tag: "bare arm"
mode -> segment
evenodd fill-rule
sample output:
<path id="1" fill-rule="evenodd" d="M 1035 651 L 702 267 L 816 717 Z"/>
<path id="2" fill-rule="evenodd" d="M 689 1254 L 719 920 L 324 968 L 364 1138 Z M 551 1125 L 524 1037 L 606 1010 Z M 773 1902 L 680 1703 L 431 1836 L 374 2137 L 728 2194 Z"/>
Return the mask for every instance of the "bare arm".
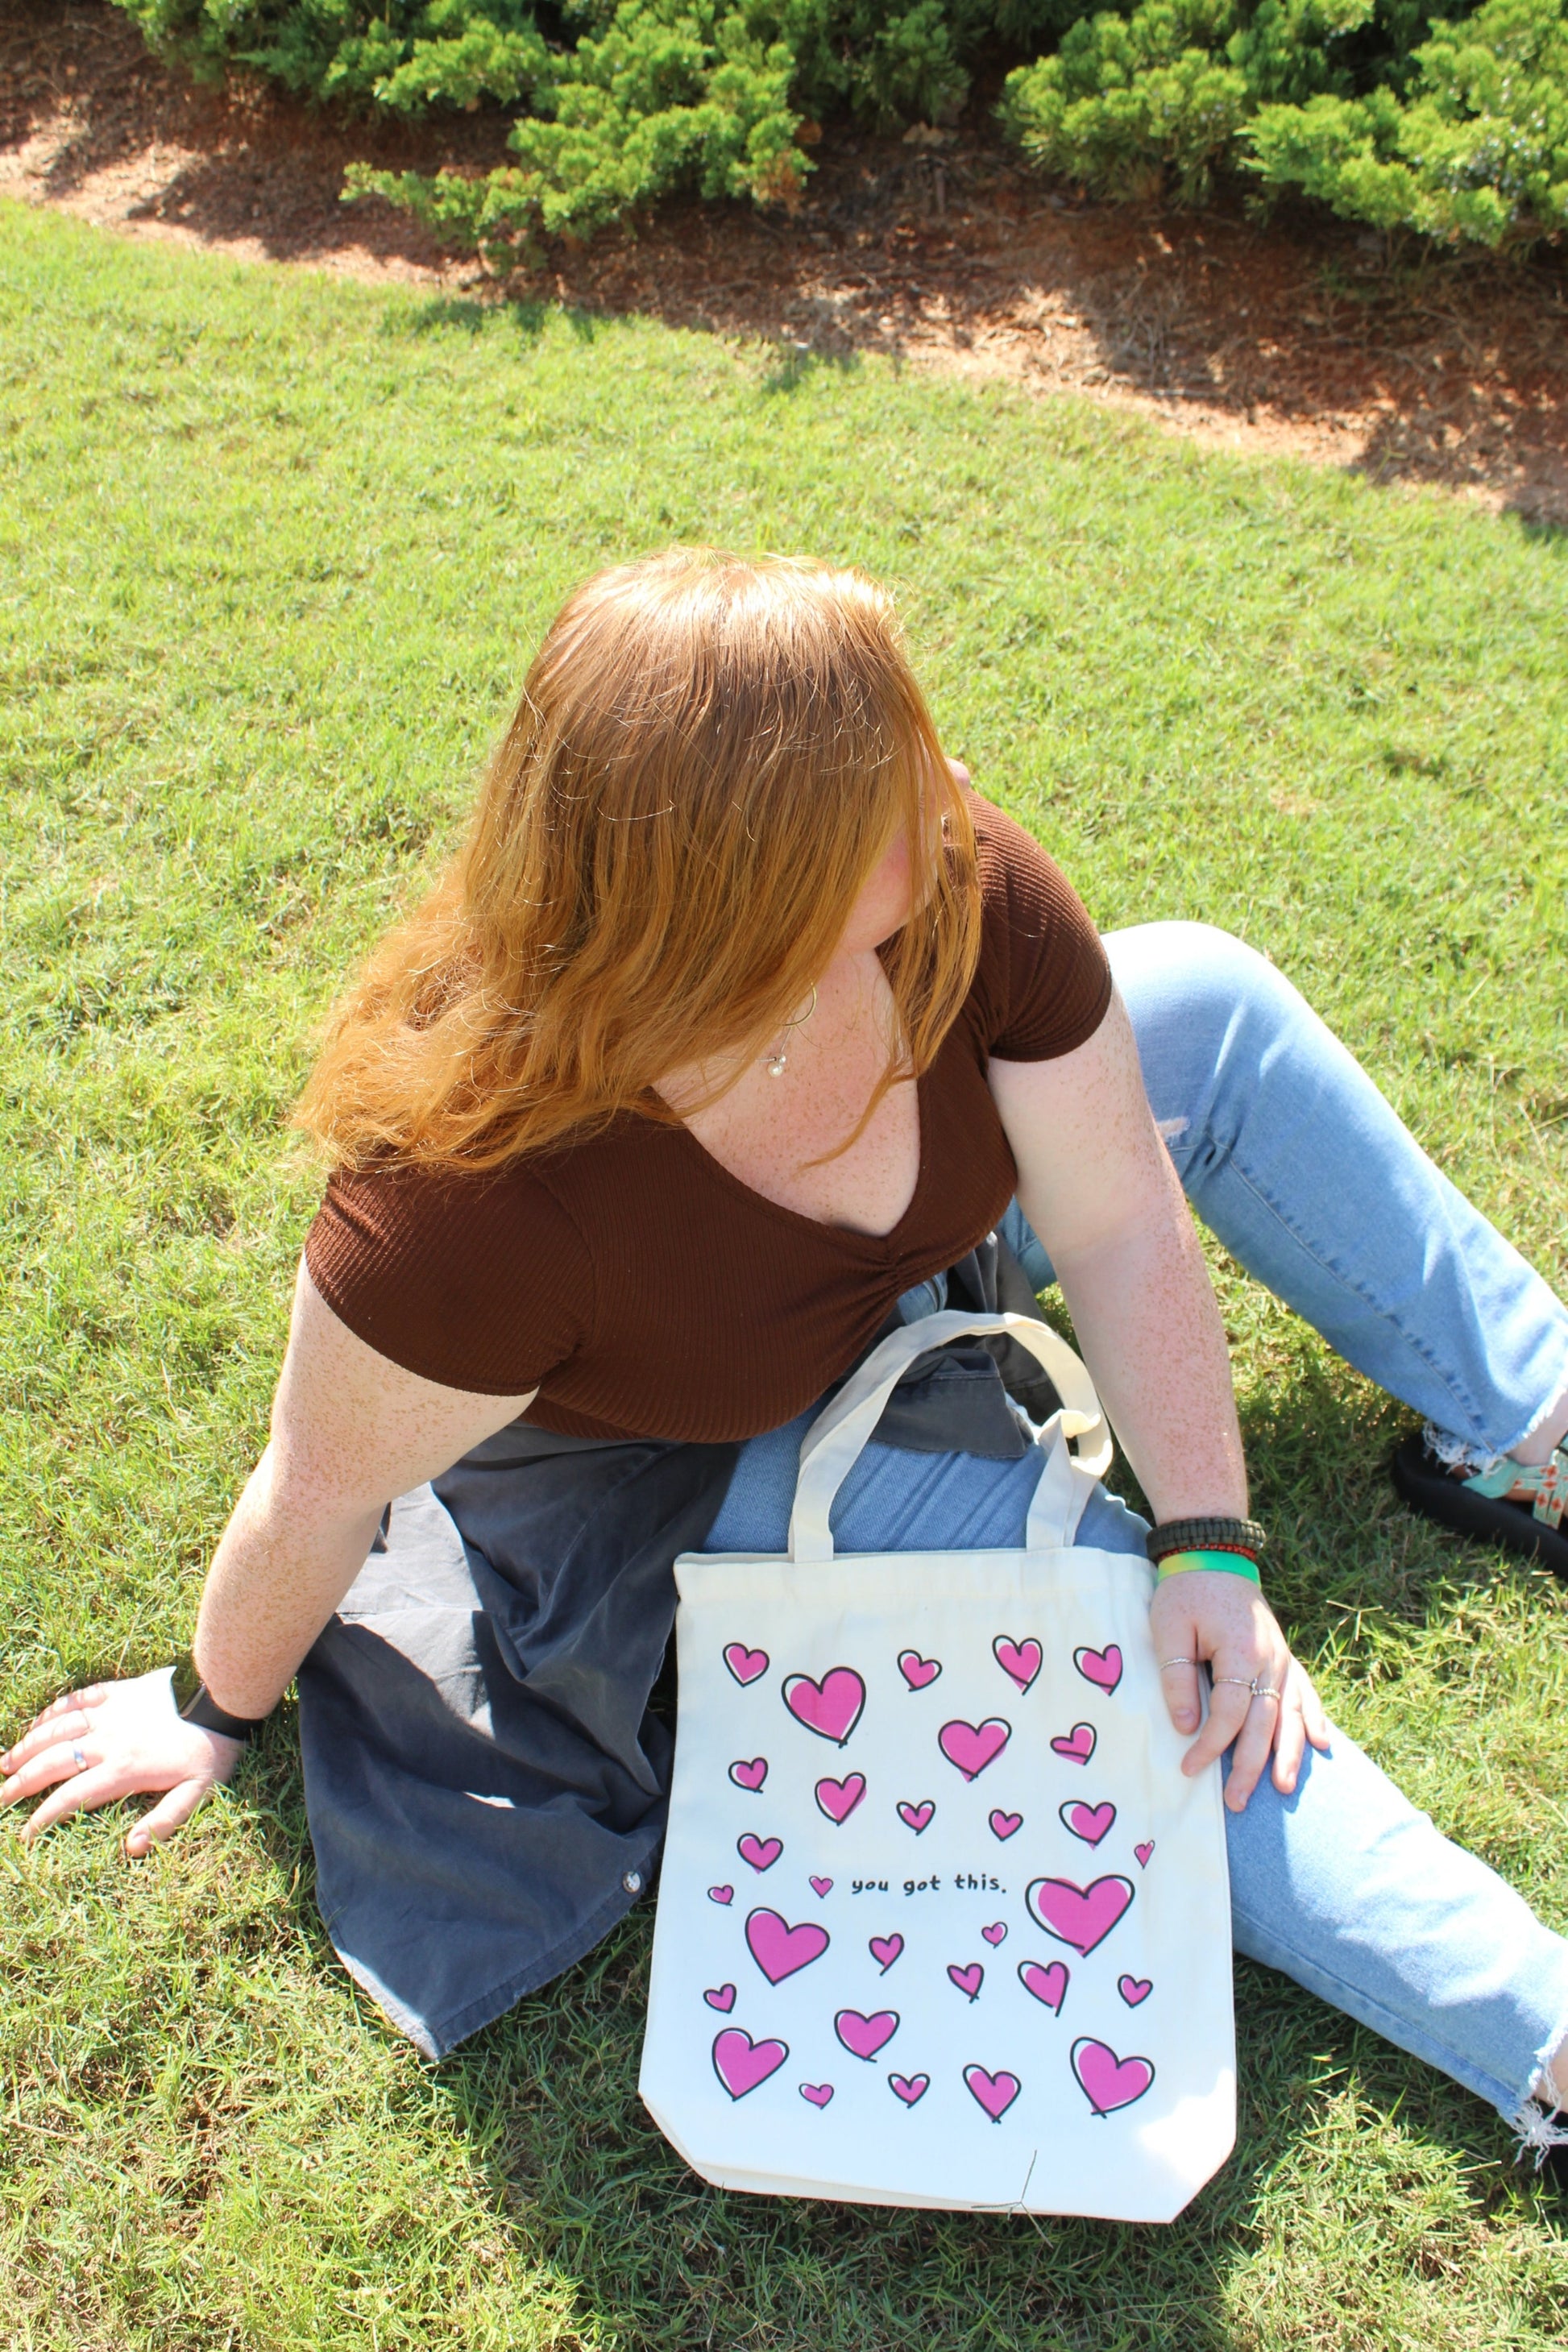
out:
<path id="1" fill-rule="evenodd" d="M 1247 1486 L 1225 1335 L 1192 1218 L 1147 1104 L 1132 1028 L 1118 995 L 1095 1035 L 1070 1055 L 1042 1063 L 992 1062 L 990 1084 L 1017 1163 L 1019 1200 L 1053 1263 L 1087 1362 L 1121 1441 L 1158 1518 L 1246 1515 Z M 1184 1570 L 1158 1586 L 1151 1611 L 1168 1709 L 1179 1731 L 1199 1729 L 1198 1660 L 1209 1664 L 1215 1677 L 1209 1715 L 1183 1767 L 1198 1772 L 1236 1742 L 1226 1802 L 1241 1811 L 1274 1748 L 1274 1784 L 1286 1794 L 1295 1786 L 1304 1743 L 1327 1746 L 1327 1725 L 1315 1693 L 1258 1591 L 1239 1576 Z"/>
<path id="2" fill-rule="evenodd" d="M 219 1543 L 201 1601 L 195 1647 L 197 1666 L 220 1707 L 241 1717 L 258 1717 L 271 1709 L 363 1563 L 386 1502 L 433 1476 L 524 1410 L 533 1394 L 500 1398 L 447 1388 L 404 1370 L 358 1339 L 324 1304 L 302 1265 L 297 1281 L 289 1344 L 272 1410 L 270 1439 Z M 22 1832 L 29 1839 L 65 1815 L 139 1793 L 160 1791 L 163 1801 L 128 1833 L 125 1850 L 134 1855 L 172 1832 L 238 1763 L 240 1744 L 179 1720 L 162 1673 L 68 1694 L 46 1711 L 0 1763 L 6 1774 L 0 1802 L 8 1805 L 52 1790 Z"/>

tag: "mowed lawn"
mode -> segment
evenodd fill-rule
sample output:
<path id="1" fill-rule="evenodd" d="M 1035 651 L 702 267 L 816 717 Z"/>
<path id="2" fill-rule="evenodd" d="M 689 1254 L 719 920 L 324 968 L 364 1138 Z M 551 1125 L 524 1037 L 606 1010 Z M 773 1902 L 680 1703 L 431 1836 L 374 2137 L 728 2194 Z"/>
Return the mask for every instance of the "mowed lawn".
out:
<path id="1" fill-rule="evenodd" d="M 1104 927 L 1174 915 L 1214 920 L 1265 948 L 1347 1036 L 1446 1168 L 1562 1284 L 1568 1193 L 1568 539 L 1300 467 L 1232 462 L 1106 411 L 898 375 L 797 364 L 645 324 L 472 307 L 161 252 L 16 207 L 0 211 L 0 595 L 4 595 L 3 1524 L 0 1555 L 5 1737 L 65 1684 L 164 1663 L 186 1639 L 204 1563 L 262 1435 L 293 1268 L 319 1181 L 285 1125 L 335 982 L 447 845 L 542 624 L 586 569 L 679 538 L 850 559 L 894 582 L 950 748 L 1060 856 Z M 236 1786 L 163 1855 L 128 1870 L 112 1815 L 73 1825 L 27 1853 L 0 1836 L 4 2344 L 66 2352 L 391 2352 L 391 2347 L 1016 2352 L 1548 2347 L 1568 2325 L 1567 2199 L 1510 2165 L 1510 2135 L 1489 2108 L 1264 1970 L 1240 1969 L 1241 2128 L 1233 2159 L 1170 2229 L 885 2212 L 719 2194 L 688 2173 L 640 2109 L 635 2084 L 652 1920 L 646 1906 L 581 1968 L 436 2068 L 393 2038 L 336 1966 L 315 1911 L 290 1708 Z M 1552 1581 L 1451 1542 L 1396 1506 L 1383 1466 L 1403 1416 L 1229 1267 L 1217 1262 L 1278 1606 L 1339 1717 L 1436 1818 L 1568 1927 L 1568 1610 Z"/>

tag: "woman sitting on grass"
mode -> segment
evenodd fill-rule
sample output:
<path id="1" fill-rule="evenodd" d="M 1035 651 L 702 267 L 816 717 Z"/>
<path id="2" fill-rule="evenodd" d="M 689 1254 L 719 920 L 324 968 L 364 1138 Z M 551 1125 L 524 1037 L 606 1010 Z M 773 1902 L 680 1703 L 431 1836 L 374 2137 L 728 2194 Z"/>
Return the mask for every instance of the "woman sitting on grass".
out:
<path id="1" fill-rule="evenodd" d="M 1325 1717 L 1262 1595 L 1225 1337 L 1182 1189 L 1237 1259 L 1430 1423 L 1404 1475 L 1428 1507 L 1483 1509 L 1526 1548 L 1552 1547 L 1568 1420 L 1568 1311 L 1431 1165 L 1349 1055 L 1262 958 L 1206 927 L 1157 923 L 1100 940 L 1058 868 L 943 755 L 881 593 L 860 577 L 809 564 L 678 552 L 604 572 L 571 598 L 543 643 L 452 872 L 379 952 L 344 1006 L 300 1111 L 334 1170 L 305 1249 L 268 1444 L 217 1549 L 196 1624 L 197 1692 L 177 1714 L 166 1670 L 60 1698 L 5 1758 L 7 1804 L 45 1794 L 24 1832 L 141 1791 L 164 1792 L 125 1841 L 140 1855 L 191 1815 L 295 1676 L 322 1912 L 347 1966 L 425 2051 L 440 2053 L 584 1952 L 647 1886 L 661 1837 L 670 1738 L 650 1698 L 673 1618 L 672 1559 L 684 1549 L 783 1551 L 801 1431 L 885 1327 L 947 1304 L 1027 1306 L 1053 1280 L 1159 1526 L 1202 1519 L 1220 1544 L 1161 1580 L 1151 1615 L 1166 1700 L 1194 1773 L 1224 1759 L 1235 1942 L 1470 2086 L 1540 2147 L 1564 2137 L 1545 2112 L 1568 2097 L 1568 1949 L 1490 1870 L 1442 1837 Z M 900 1399 L 840 1496 L 835 1531 L 847 1551 L 1018 1545 L 1038 1467 L 989 1363 L 971 1351 Z M 1146 1525 L 1100 1489 L 1079 1540 L 1142 1552 Z M 1201 1729 L 1198 1660 L 1215 1678 Z"/>

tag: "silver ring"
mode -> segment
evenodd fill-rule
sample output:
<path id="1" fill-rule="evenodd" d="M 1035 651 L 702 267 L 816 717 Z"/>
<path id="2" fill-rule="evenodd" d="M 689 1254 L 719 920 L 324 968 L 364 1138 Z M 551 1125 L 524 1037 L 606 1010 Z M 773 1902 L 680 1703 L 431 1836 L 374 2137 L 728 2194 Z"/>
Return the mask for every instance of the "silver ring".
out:
<path id="1" fill-rule="evenodd" d="M 1271 1699 L 1278 1703 L 1281 1696 L 1280 1692 L 1273 1686 L 1261 1683 L 1255 1679 L 1251 1685 L 1252 1694 L 1255 1698 Z"/>
<path id="2" fill-rule="evenodd" d="M 1194 1666 L 1199 1663 L 1194 1659 L 1184 1657 L 1176 1657 L 1161 1663 L 1158 1671 L 1163 1672 L 1172 1667 L 1185 1666 Z"/>
<path id="3" fill-rule="evenodd" d="M 73 1745 L 71 1752 L 77 1774 L 84 1773 L 88 1768 L 87 1760 L 82 1748 L 79 1745 Z"/>
<path id="4" fill-rule="evenodd" d="M 1256 1695 L 1257 1686 L 1255 1678 L 1250 1678 L 1227 1675 L 1220 1675 L 1211 1678 L 1216 1685 L 1228 1684 L 1242 1687 Z"/>

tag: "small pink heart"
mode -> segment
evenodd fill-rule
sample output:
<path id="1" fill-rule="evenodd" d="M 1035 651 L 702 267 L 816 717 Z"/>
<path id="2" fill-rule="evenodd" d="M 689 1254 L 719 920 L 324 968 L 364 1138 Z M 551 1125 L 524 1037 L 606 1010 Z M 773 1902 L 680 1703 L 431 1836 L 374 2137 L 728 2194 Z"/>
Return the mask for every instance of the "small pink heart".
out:
<path id="1" fill-rule="evenodd" d="M 1109 1695 L 1116 1689 L 1121 1678 L 1123 1667 L 1122 1654 L 1118 1645 L 1111 1643 L 1102 1651 L 1081 1645 L 1073 1654 L 1073 1664 L 1084 1678 Z"/>
<path id="2" fill-rule="evenodd" d="M 1132 1884 L 1121 1875 L 1108 1874 L 1084 1887 L 1066 1879 L 1044 1878 L 1032 1882 L 1026 1890 L 1026 1903 L 1040 1927 L 1087 1957 L 1110 1933 L 1135 1898 Z"/>
<path id="3" fill-rule="evenodd" d="M 1155 1843 L 1152 1840 L 1134 1846 L 1134 1856 L 1142 1868 L 1146 1866 L 1155 1849 Z"/>
<path id="4" fill-rule="evenodd" d="M 900 1934 L 895 1933 L 888 1937 L 874 1937 L 869 1939 L 868 1949 L 884 1974 L 897 1961 L 904 1948 L 904 1939 Z"/>
<path id="5" fill-rule="evenodd" d="M 1039 1674 L 1043 1655 L 1039 1641 L 1030 1638 L 1020 1643 L 999 1635 L 992 1643 L 994 1654 L 1002 1669 L 1023 1693 L 1030 1688 Z"/>
<path id="6" fill-rule="evenodd" d="M 1008 1929 L 1004 1922 L 997 1922 L 982 1928 L 981 1932 L 984 1940 L 993 1947 L 998 1946 L 1005 1937 Z"/>
<path id="7" fill-rule="evenodd" d="M 997 2123 L 1019 2095 L 1021 2084 L 1017 2076 L 1005 2071 L 992 2074 L 979 2064 L 970 2064 L 963 2068 L 963 2080 L 971 2094 L 994 2123 Z"/>
<path id="8" fill-rule="evenodd" d="M 764 1650 L 752 1650 L 739 1642 L 728 1644 L 723 1651 L 723 1660 L 733 1678 L 743 1687 L 755 1681 L 767 1671 L 770 1662 L 768 1654 Z"/>
<path id="9" fill-rule="evenodd" d="M 841 1781 L 825 1778 L 816 1783 L 814 1794 L 819 1810 L 833 1822 L 841 1825 L 859 1804 L 865 1796 L 867 1784 L 863 1775 L 856 1772 Z"/>
<path id="10" fill-rule="evenodd" d="M 898 1803 L 897 1811 L 901 1821 L 918 1835 L 923 1832 L 934 1815 L 934 1803 L 930 1800 L 916 1803 L 904 1801 Z"/>
<path id="11" fill-rule="evenodd" d="M 942 1753 L 967 1780 L 973 1780 L 1003 1751 L 1011 1737 L 1011 1726 L 1004 1718 L 989 1718 L 978 1727 L 958 1718 L 949 1722 L 939 1730 L 938 1744 Z"/>
<path id="12" fill-rule="evenodd" d="M 781 1687 L 784 1704 L 795 1718 L 817 1735 L 842 1745 L 849 1738 L 864 1709 L 867 1687 L 860 1675 L 850 1667 L 839 1666 L 830 1669 L 819 1681 L 803 1674 L 787 1676 Z"/>
<path id="13" fill-rule="evenodd" d="M 834 2087 L 831 2084 L 811 2084 L 803 2083 L 799 2085 L 800 2096 L 819 2109 L 825 2108 L 834 2097 Z"/>
<path id="14" fill-rule="evenodd" d="M 1116 1807 L 1109 1801 L 1092 1806 L 1081 1801 L 1073 1801 L 1064 1803 L 1058 1810 L 1059 1817 L 1067 1829 L 1076 1837 L 1091 1845 L 1098 1845 L 1110 1832 L 1116 1819 Z"/>
<path id="15" fill-rule="evenodd" d="M 1065 1963 L 1057 1961 L 1045 1965 L 1033 1961 L 1019 1963 L 1017 1974 L 1026 1991 L 1054 2013 L 1059 2014 L 1069 1980 L 1069 1972 Z"/>
<path id="16" fill-rule="evenodd" d="M 908 2107 L 917 2104 L 929 2087 L 930 2078 L 928 2074 L 921 2074 L 911 2077 L 893 2074 L 888 2077 L 889 2085 L 898 2098 Z"/>
<path id="17" fill-rule="evenodd" d="M 709 1899 L 717 1904 L 728 1906 L 732 1900 L 733 1893 L 732 1886 L 726 1885 L 711 1886 L 708 1889 Z"/>
<path id="18" fill-rule="evenodd" d="M 1067 1760 L 1085 1766 L 1093 1755 L 1097 1742 L 1094 1728 L 1087 1723 L 1075 1724 L 1069 1734 L 1053 1737 L 1049 1743 L 1053 1751 Z"/>
<path id="19" fill-rule="evenodd" d="M 1142 2098 L 1153 2084 L 1155 2070 L 1152 2062 L 1142 2055 L 1121 2060 L 1108 2045 L 1086 2035 L 1074 2043 L 1069 2056 L 1072 2069 L 1095 2115 L 1102 2117 Z"/>
<path id="20" fill-rule="evenodd" d="M 950 1980 L 973 2002 L 978 1996 L 984 1979 L 984 1966 L 976 1962 L 961 1967 L 955 1964 L 949 1965 L 946 1971 Z"/>
<path id="21" fill-rule="evenodd" d="M 727 1983 L 719 1988 L 704 1990 L 704 2000 L 710 2007 L 719 2011 L 726 2013 L 732 2008 L 736 1995 L 736 1987 L 731 1983 Z"/>
<path id="22" fill-rule="evenodd" d="M 901 1675 L 911 1691 L 923 1689 L 939 1677 L 942 1670 L 941 1663 L 933 1659 L 923 1658 L 917 1650 L 906 1649 L 899 1654 L 897 1662 Z"/>
<path id="23" fill-rule="evenodd" d="M 741 1858 L 760 1874 L 772 1867 L 784 1851 L 782 1841 L 775 1836 L 762 1840 L 750 1832 L 737 1840 L 737 1851 Z"/>
<path id="24" fill-rule="evenodd" d="M 1118 1978 L 1117 1989 L 1124 2002 L 1130 2007 L 1136 2007 L 1146 1999 L 1152 1990 L 1152 1980 L 1136 1979 L 1128 1973 Z"/>
<path id="25" fill-rule="evenodd" d="M 834 2018 L 835 2032 L 844 2047 L 858 2058 L 868 2061 L 891 2039 L 898 2029 L 900 2020 L 898 2012 L 883 2011 L 868 2015 L 850 2010 L 842 2010 Z"/>
<path id="26" fill-rule="evenodd" d="M 749 1914 L 744 1926 L 745 1941 L 752 1956 L 769 1983 L 775 1985 L 816 1960 L 830 1946 L 829 1933 L 813 1921 L 791 1926 L 773 1910 L 761 1906 Z"/>
<path id="27" fill-rule="evenodd" d="M 741 2028 L 727 2028 L 716 2037 L 710 2053 L 716 2074 L 732 2099 L 738 2100 L 771 2076 L 788 2059 L 788 2044 L 775 2039 L 756 2042 Z"/>
<path id="28" fill-rule="evenodd" d="M 989 1825 L 994 1834 L 1001 1841 L 1010 1839 L 1023 1824 L 1023 1815 L 996 1809 L 989 1814 Z"/>
<path id="29" fill-rule="evenodd" d="M 766 1758 L 758 1758 L 749 1760 L 736 1760 L 730 1765 L 728 1777 L 733 1784 L 750 1791 L 761 1791 L 766 1780 L 769 1767 Z"/>
<path id="30" fill-rule="evenodd" d="M 812 1875 L 809 1881 L 814 1892 L 821 1898 L 825 1898 L 833 1887 L 834 1882 L 831 1877 Z"/>

